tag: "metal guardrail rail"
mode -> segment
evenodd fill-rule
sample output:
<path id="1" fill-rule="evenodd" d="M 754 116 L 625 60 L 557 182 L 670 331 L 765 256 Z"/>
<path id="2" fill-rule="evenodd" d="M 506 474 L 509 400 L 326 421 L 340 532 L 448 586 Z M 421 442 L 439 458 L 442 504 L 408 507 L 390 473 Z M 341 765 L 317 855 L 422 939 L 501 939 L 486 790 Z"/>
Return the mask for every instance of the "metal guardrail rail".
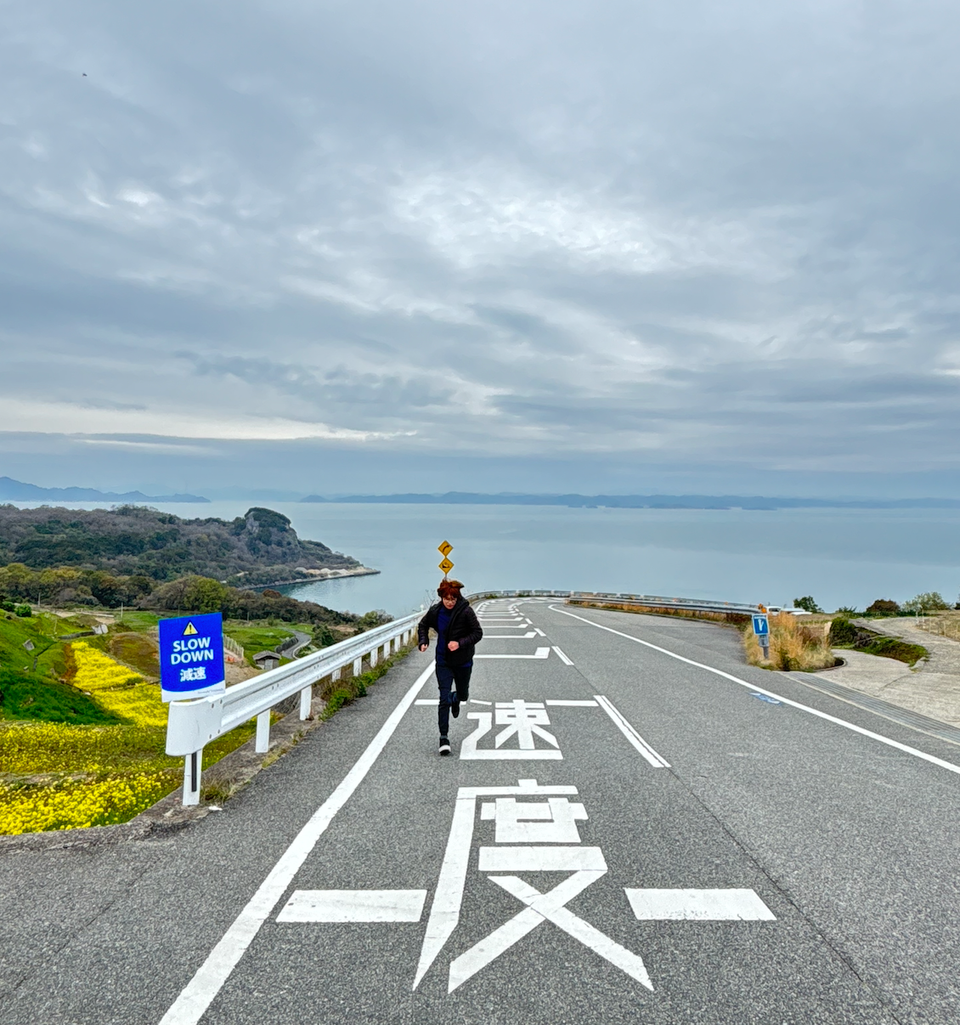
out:
<path id="1" fill-rule="evenodd" d="M 270 714 L 273 707 L 295 694 L 300 693 L 300 719 L 306 719 L 310 713 L 313 684 L 327 676 L 338 678 L 342 669 L 352 663 L 354 675 L 360 672 L 363 658 L 369 655 L 370 665 L 377 665 L 381 648 L 385 657 L 410 640 L 423 611 L 396 620 L 233 686 L 219 694 L 193 700 L 169 703 L 166 754 L 184 757 L 183 805 L 199 804 L 203 749 L 205 745 L 255 717 L 257 721 L 256 751 L 262 753 L 269 749 Z M 485 590 L 466 596 L 470 600 L 506 597 L 612 601 L 644 607 L 752 614 L 758 606 L 739 603 L 624 593 L 525 589 L 512 590 Z"/>
<path id="2" fill-rule="evenodd" d="M 166 746 L 166 754 L 184 757 L 183 805 L 195 805 L 199 802 L 203 747 L 210 742 L 253 718 L 257 717 L 256 752 L 265 752 L 269 749 L 270 714 L 273 707 L 293 695 L 300 693 L 300 719 L 306 719 L 310 714 L 313 684 L 327 676 L 337 679 L 342 669 L 351 664 L 355 675 L 361 671 L 363 657 L 369 656 L 371 666 L 377 665 L 381 648 L 384 658 L 410 640 L 423 613 L 416 612 L 230 687 L 218 694 L 189 701 L 171 702 L 169 706 Z"/>
<path id="3" fill-rule="evenodd" d="M 539 597 L 560 598 L 572 600 L 586 600 L 615 601 L 620 603 L 653 608 L 677 608 L 698 611 L 729 612 L 749 615 L 758 611 L 758 605 L 752 604 L 729 602 L 616 592 L 597 592 L 530 589 L 481 591 L 468 597 L 472 600 L 488 597 Z"/>

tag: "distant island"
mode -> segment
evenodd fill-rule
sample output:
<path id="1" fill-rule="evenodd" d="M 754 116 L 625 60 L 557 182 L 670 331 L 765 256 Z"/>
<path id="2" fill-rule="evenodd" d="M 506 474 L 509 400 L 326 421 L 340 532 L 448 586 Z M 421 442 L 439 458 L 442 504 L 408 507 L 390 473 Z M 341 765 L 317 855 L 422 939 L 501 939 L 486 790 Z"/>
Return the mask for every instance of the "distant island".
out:
<path id="1" fill-rule="evenodd" d="M 0 564 L 19 564 L 33 570 L 67 567 L 98 569 L 117 575 L 141 576 L 153 581 L 170 581 L 192 574 L 247 588 L 379 572 L 362 566 L 356 559 L 336 552 L 320 542 L 300 539 L 287 517 L 270 509 L 255 507 L 230 521 L 213 517 L 186 519 L 145 507 L 129 505 L 114 509 L 72 510 L 47 506 L 23 509 L 10 505 L 0 505 Z"/>
<path id="2" fill-rule="evenodd" d="M 59 488 L 48 488 L 18 481 L 3 475 L 0 479 L 0 502 L 41 500 L 85 502 L 90 501 L 105 501 L 123 503 L 161 502 L 208 503 L 209 499 L 204 497 L 190 494 L 178 494 L 158 496 L 149 496 L 137 491 L 121 493 L 103 492 L 95 489 L 75 487 Z"/>
<path id="3" fill-rule="evenodd" d="M 313 495 L 302 498 L 302 502 L 315 502 L 374 504 L 512 505 L 535 506 L 557 506 L 575 508 L 630 508 L 722 510 L 735 509 L 764 511 L 797 508 L 891 509 L 960 509 L 960 500 L 932 498 L 900 499 L 896 500 L 870 499 L 855 500 L 724 495 L 720 496 L 696 495 L 624 495 L 536 494 L 514 493 L 485 494 L 462 492 L 448 492 L 443 494 L 426 494 L 410 493 L 386 495 L 359 495 L 328 497 Z"/>

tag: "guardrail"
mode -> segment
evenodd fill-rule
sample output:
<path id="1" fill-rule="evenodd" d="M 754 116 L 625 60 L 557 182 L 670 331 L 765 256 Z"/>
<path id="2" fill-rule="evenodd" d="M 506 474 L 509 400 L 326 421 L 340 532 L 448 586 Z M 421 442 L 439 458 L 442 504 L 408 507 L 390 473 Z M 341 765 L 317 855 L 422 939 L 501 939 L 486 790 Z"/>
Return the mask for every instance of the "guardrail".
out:
<path id="1" fill-rule="evenodd" d="M 416 612 L 230 687 L 224 692 L 195 700 L 170 703 L 167 729 L 166 754 L 184 757 L 183 805 L 197 805 L 199 801 L 203 749 L 206 744 L 256 717 L 256 751 L 262 753 L 269 749 L 270 714 L 273 707 L 295 694 L 300 693 L 300 719 L 306 719 L 310 713 L 313 685 L 328 675 L 337 680 L 342 669 L 352 663 L 354 675 L 359 674 L 363 658 L 368 655 L 372 667 L 377 664 L 381 647 L 385 657 L 410 640 L 423 613 Z M 485 590 L 466 596 L 470 600 L 499 597 L 538 597 L 574 600 L 603 600 L 652 608 L 680 608 L 698 611 L 731 612 L 751 614 L 758 606 L 739 603 L 622 593 L 528 589 L 512 590 Z"/>
<path id="2" fill-rule="evenodd" d="M 382 647 L 384 658 L 410 640 L 423 613 L 417 612 L 396 620 L 233 686 L 218 694 L 189 701 L 171 702 L 169 706 L 166 746 L 166 754 L 184 757 L 183 805 L 195 805 L 199 802 L 203 747 L 210 742 L 253 718 L 257 718 L 256 751 L 263 753 L 269 749 L 271 708 L 299 692 L 300 698 L 300 719 L 306 719 L 310 714 L 313 684 L 327 676 L 337 679 L 342 669 L 352 663 L 354 676 L 361 672 L 363 658 L 369 655 L 371 667 L 377 664 Z"/>
<path id="3" fill-rule="evenodd" d="M 678 608 L 696 611 L 731 612 L 749 615 L 757 611 L 759 606 L 752 604 L 626 593 L 548 590 L 538 589 L 482 591 L 467 596 L 472 600 L 488 597 L 546 597 L 588 601 L 593 600 L 609 601 L 653 608 Z"/>

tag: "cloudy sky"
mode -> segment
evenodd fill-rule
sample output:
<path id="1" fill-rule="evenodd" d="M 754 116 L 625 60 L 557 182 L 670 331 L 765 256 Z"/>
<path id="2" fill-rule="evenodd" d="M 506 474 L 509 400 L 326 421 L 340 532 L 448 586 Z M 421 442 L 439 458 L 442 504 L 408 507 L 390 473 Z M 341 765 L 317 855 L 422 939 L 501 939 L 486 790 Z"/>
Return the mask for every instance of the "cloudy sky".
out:
<path id="1" fill-rule="evenodd" d="M 169 0 L 162 4 L 6 0 L 0 116 L 0 473 L 47 485 L 211 489 L 244 481 L 305 491 L 481 490 L 754 491 L 771 494 L 960 494 L 960 331 L 958 325 L 960 9 L 946 0 L 726 0 L 493 0 L 469 4 L 454 0 Z"/>

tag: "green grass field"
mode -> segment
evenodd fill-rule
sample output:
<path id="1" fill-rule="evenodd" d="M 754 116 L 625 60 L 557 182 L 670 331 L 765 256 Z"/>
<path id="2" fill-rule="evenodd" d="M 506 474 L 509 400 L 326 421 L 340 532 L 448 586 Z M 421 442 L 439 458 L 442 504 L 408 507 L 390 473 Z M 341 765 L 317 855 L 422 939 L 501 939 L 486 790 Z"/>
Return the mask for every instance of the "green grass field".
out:
<path id="1" fill-rule="evenodd" d="M 277 645 L 294 635 L 293 629 L 285 625 L 277 626 L 254 623 L 250 624 L 239 620 L 229 620 L 224 623 L 224 634 L 241 644 L 249 661 L 253 655 L 263 650 L 276 650 Z M 294 628 L 312 636 L 314 630 L 308 625 L 299 625 Z"/>
<path id="2" fill-rule="evenodd" d="M 179 785 L 180 759 L 165 755 L 165 709 L 160 700 L 155 632 L 157 617 L 142 613 L 125 614 L 123 624 L 114 624 L 107 634 L 64 641 L 64 636 L 89 629 L 98 620 L 87 613 L 60 618 L 49 613 L 31 617 L 0 616 L 0 834 L 109 824 L 127 820 Z M 255 730 L 252 722 L 205 747 L 204 763 L 208 766 L 246 741 Z"/>

